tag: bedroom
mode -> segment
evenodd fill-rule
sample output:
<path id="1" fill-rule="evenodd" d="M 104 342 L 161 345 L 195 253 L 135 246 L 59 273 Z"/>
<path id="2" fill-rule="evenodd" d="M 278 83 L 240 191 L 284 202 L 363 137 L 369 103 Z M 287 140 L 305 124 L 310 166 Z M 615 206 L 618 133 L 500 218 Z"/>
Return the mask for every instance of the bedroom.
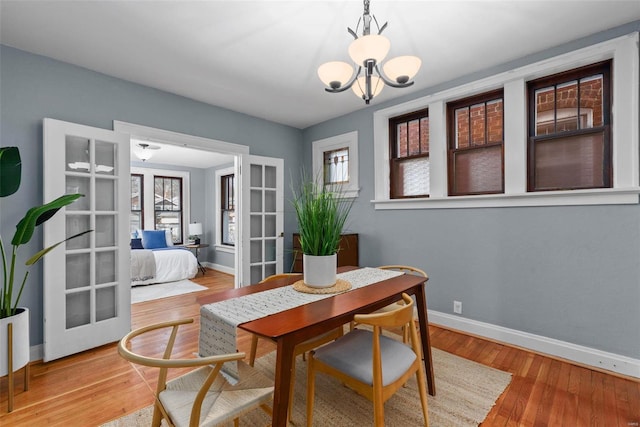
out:
<path id="1" fill-rule="evenodd" d="M 284 125 L 138 84 L 3 44 L 1 48 L 2 145 L 18 145 L 25 153 L 25 167 L 32 171 L 24 183 L 26 190 L 14 206 L 2 205 L 2 235 L 9 234 L 19 212 L 43 199 L 42 118 L 51 117 L 111 130 L 115 119 L 250 146 L 251 153 L 284 159 L 286 183 L 290 176 L 297 177 L 299 164 L 311 165 L 311 142 L 358 130 L 361 162 L 360 178 L 363 189 L 355 212 L 359 221 L 351 227 L 361 235 L 361 260 L 369 266 L 399 261 L 423 267 L 430 275 L 429 308 L 447 316 L 442 317 L 470 330 L 479 327 L 525 340 L 544 337 L 544 343 L 589 356 L 593 363 L 629 362 L 635 369 L 640 352 L 637 326 L 640 316 L 637 310 L 640 242 L 638 204 L 510 207 L 471 207 L 466 209 L 378 210 L 369 202 L 375 199 L 374 112 L 432 94 L 433 88 L 385 102 L 303 128 Z M 582 35 L 464 76 L 435 88 L 442 91 L 561 54 L 567 54 L 639 31 L 638 15 L 633 21 L 606 28 L 593 28 Z M 33 270 L 29 292 L 25 291 L 23 302 L 33 309 L 32 344 L 35 359 L 40 356 L 43 339 L 42 269 Z M 290 215 L 285 215 L 285 258 L 290 257 L 290 237 L 297 227 Z M 453 300 L 464 302 L 463 316 L 452 315 Z M 323 93 L 339 105 L 346 99 Z M 237 97 L 250 100 L 254 94 L 240 93 Z M 291 194 L 285 184 L 285 200 Z"/>
<path id="2" fill-rule="evenodd" d="M 221 238 L 220 199 L 221 179 L 229 179 L 233 196 L 234 156 L 148 140 L 132 139 L 131 144 L 131 213 L 130 230 L 132 238 L 132 249 L 144 249 L 142 236 L 143 230 L 166 230 L 168 234 L 163 245 L 154 244 L 154 251 L 132 251 L 132 286 L 174 282 L 195 277 L 197 273 L 204 274 L 203 266 L 211 267 L 235 275 L 234 258 L 235 249 L 233 240 Z M 231 218 L 229 227 L 235 227 L 235 218 L 232 202 L 227 218 Z M 196 237 L 203 246 L 184 250 L 183 245 L 193 244 Z M 199 223 L 198 237 L 191 234 L 194 223 Z M 151 261 L 151 267 L 141 262 L 143 255 L 147 255 L 146 261 Z M 166 250 L 175 247 L 183 250 Z M 228 228 L 225 237 L 230 235 Z"/>

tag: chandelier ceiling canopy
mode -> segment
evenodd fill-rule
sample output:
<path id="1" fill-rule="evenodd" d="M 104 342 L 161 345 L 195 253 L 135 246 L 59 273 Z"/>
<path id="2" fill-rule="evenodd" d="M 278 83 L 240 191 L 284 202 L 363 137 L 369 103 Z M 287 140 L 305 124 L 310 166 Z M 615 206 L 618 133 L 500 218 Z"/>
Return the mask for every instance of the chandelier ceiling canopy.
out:
<path id="1" fill-rule="evenodd" d="M 364 0 L 364 12 L 356 27 L 356 31 L 347 28 L 348 32 L 354 37 L 354 41 L 350 44 L 348 51 L 350 57 L 357 68 L 347 62 L 339 61 L 333 61 L 322 64 L 318 69 L 318 75 L 321 81 L 327 86 L 325 90 L 331 93 L 339 93 L 351 88 L 357 96 L 362 98 L 367 103 L 381 92 L 385 85 L 397 88 L 402 88 L 410 86 L 414 83 L 411 79 L 418 73 L 422 62 L 417 56 L 400 56 L 389 59 L 382 67 L 383 73 L 379 67 L 389 52 L 391 45 L 390 40 L 381 34 L 387 26 L 386 22 L 380 27 L 375 17 L 369 13 L 369 6 L 370 0 Z M 370 34 L 372 19 L 378 28 L 378 34 Z M 362 23 L 362 36 L 358 37 L 357 31 L 361 21 Z"/>

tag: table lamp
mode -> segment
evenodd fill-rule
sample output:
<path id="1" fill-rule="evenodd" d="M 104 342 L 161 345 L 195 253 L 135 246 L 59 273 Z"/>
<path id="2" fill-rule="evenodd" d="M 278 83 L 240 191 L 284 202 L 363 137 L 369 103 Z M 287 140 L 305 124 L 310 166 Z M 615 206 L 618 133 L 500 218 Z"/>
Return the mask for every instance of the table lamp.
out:
<path id="1" fill-rule="evenodd" d="M 200 237 L 203 233 L 202 223 L 190 223 L 188 227 L 188 231 L 190 236 L 195 236 L 194 243 L 196 245 L 200 244 Z"/>

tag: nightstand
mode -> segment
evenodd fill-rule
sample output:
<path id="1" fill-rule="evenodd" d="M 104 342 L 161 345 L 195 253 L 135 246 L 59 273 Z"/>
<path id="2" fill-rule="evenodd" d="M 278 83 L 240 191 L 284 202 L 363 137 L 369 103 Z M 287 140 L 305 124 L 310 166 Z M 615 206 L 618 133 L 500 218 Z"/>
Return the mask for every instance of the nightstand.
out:
<path id="1" fill-rule="evenodd" d="M 197 260 L 198 266 L 198 268 L 202 273 L 204 275 L 206 271 L 206 269 L 200 262 L 198 257 L 199 249 L 209 247 L 209 244 L 205 244 L 199 243 L 201 244 L 188 244 L 183 246 L 186 248 L 191 249 L 195 249 L 195 256 Z"/>

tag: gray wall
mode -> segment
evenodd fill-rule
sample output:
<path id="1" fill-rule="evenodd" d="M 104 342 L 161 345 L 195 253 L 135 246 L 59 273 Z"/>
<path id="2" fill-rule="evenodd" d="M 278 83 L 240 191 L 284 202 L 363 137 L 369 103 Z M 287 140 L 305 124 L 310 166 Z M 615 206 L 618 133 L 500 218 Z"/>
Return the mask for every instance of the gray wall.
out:
<path id="1" fill-rule="evenodd" d="M 252 154 L 284 158 L 285 176 L 298 176 L 297 166 L 302 155 L 301 130 L 270 122 L 114 78 L 68 64 L 0 45 L 0 145 L 5 146 L 19 146 L 22 157 L 23 175 L 20 191 L 8 198 L 0 199 L 0 231 L 4 239 L 11 240 L 18 221 L 31 206 L 42 203 L 43 164 L 42 151 L 42 120 L 47 117 L 107 129 L 113 129 L 113 119 L 249 146 Z M 31 345 L 42 344 L 42 299 L 42 268 L 37 264 L 31 271 L 20 305 L 31 308 Z M 39 229 L 31 242 L 20 249 L 23 256 L 30 256 L 42 247 L 42 233 Z M 285 233 L 290 236 L 296 225 L 289 220 L 285 225 Z M 290 189 L 285 185 L 285 198 L 290 199 Z"/>
<path id="2" fill-rule="evenodd" d="M 353 209 L 349 229 L 360 234 L 360 265 L 409 264 L 425 269 L 430 277 L 427 288 L 429 309 L 452 314 L 453 300 L 463 301 L 463 317 L 635 358 L 640 356 L 640 205 L 600 206 L 404 210 L 376 211 L 370 200 L 374 199 L 373 113 L 378 109 L 443 90 L 638 30 L 640 23 L 636 22 L 625 26 L 593 36 L 426 90 L 416 95 L 382 104 L 305 129 L 304 133 L 306 166 L 311 165 L 311 142 L 355 130 L 358 134 L 360 195 Z"/>
<path id="3" fill-rule="evenodd" d="M 19 145 L 23 158 L 23 184 L 18 193 L 0 202 L 0 233 L 9 240 L 17 222 L 28 208 L 42 202 L 42 119 L 48 117 L 112 130 L 113 119 L 250 146 L 251 153 L 285 159 L 285 200 L 291 200 L 290 182 L 298 179 L 300 163 L 311 169 L 311 141 L 358 129 L 359 141 L 361 194 L 354 207 L 349 229 L 360 234 L 360 259 L 363 266 L 399 262 L 424 268 L 430 275 L 428 294 L 429 308 L 450 314 L 453 299 L 463 301 L 465 317 L 633 357 L 640 357 L 640 279 L 640 205 L 616 206 L 375 211 L 372 206 L 374 177 L 372 144 L 373 111 L 392 104 L 375 104 L 366 109 L 301 131 L 124 81 L 0 45 L 0 142 L 2 146 Z M 637 22 L 451 82 L 393 101 L 399 103 L 640 29 Z M 42 269 L 36 265 L 30 276 L 21 304 L 32 310 L 31 345 L 42 343 Z M 297 228 L 290 204 L 285 202 L 285 270 L 291 259 L 291 233 Z M 40 231 L 22 253 L 32 254 L 42 246 Z"/>

